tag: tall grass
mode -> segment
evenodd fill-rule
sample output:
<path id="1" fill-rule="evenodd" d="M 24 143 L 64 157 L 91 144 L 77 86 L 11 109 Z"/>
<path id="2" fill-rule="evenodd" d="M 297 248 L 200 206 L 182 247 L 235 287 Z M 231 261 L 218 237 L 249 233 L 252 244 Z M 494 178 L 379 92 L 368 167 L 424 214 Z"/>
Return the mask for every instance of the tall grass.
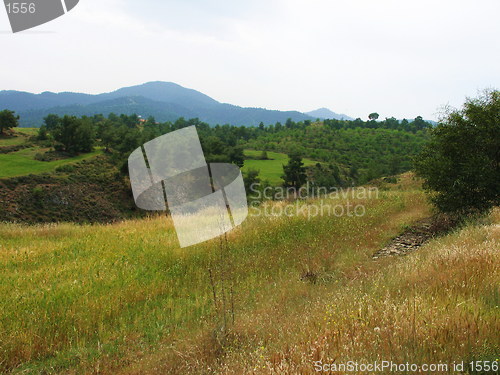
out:
<path id="1" fill-rule="evenodd" d="M 172 221 L 162 216 L 104 226 L 48 225 L 38 226 L 0 224 L 0 371 L 16 373 L 152 373 L 313 373 L 312 359 L 354 359 L 415 357 L 415 361 L 453 357 L 488 356 L 494 349 L 494 331 L 498 328 L 497 299 L 490 291 L 498 282 L 498 226 L 473 227 L 464 232 L 435 241 L 417 254 L 409 257 L 373 261 L 370 256 L 405 225 L 430 214 L 422 194 L 407 175 L 399 189 L 382 193 L 378 199 L 353 201 L 366 205 L 365 217 L 253 217 L 228 235 L 231 257 L 235 320 L 221 341 L 216 338 L 218 322 L 209 271 L 220 245 L 219 239 L 187 249 L 179 249 Z"/>

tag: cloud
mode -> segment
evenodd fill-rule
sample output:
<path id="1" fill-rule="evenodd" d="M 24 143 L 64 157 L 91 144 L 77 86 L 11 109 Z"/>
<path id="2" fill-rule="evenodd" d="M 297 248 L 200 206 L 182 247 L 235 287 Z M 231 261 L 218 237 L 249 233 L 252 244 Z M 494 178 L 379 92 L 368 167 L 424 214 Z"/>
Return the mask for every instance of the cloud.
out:
<path id="1" fill-rule="evenodd" d="M 362 117 L 375 110 L 384 116 L 433 118 L 437 108 L 446 102 L 459 107 L 466 95 L 475 95 L 476 90 L 488 86 L 500 86 L 500 74 L 497 65 L 500 60 L 500 25 L 497 21 L 500 5 L 497 0 L 461 1 L 358 0 L 344 1 L 322 0 L 227 1 L 219 0 L 152 0 L 140 2 L 127 0 L 83 0 L 70 14 L 39 29 L 55 31 L 55 34 L 0 35 L 5 50 L 10 51 L 10 58 L 0 60 L 0 79 L 6 89 L 101 92 L 151 80 L 169 80 L 204 92 L 218 100 L 240 105 L 284 109 L 310 110 L 319 107 L 328 107 L 335 111 Z M 0 18 L 0 28 L 6 29 L 6 19 Z"/>

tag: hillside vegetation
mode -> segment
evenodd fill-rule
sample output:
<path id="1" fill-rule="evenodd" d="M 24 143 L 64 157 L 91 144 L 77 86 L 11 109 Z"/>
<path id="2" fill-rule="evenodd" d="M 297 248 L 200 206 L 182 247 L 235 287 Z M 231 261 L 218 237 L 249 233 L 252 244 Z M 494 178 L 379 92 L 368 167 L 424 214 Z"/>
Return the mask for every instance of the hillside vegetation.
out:
<path id="1" fill-rule="evenodd" d="M 13 130 L 11 135 L 0 137 L 0 179 L 14 177 L 45 173 L 54 171 L 59 167 L 92 158 L 102 153 L 100 150 L 73 156 L 68 156 L 57 160 L 47 161 L 37 160 L 37 157 L 46 153 L 52 149 L 36 143 L 36 139 L 32 138 L 38 133 L 38 129 L 27 128 Z"/>
<path id="2" fill-rule="evenodd" d="M 383 185 L 378 198 L 330 198 L 333 204 L 363 204 L 367 212 L 363 217 L 345 216 L 307 217 L 315 201 L 299 202 L 307 208 L 296 217 L 251 217 L 237 230 L 228 235 L 228 250 L 218 239 L 187 249 L 179 249 L 171 219 L 159 216 L 109 225 L 82 225 L 66 224 L 30 226 L 0 223 L 0 367 L 1 372 L 24 374 L 55 373 L 148 374 L 225 374 L 314 373 L 313 361 L 370 361 L 383 359 L 401 362 L 426 363 L 495 359 L 498 349 L 500 291 L 499 210 L 495 211 L 486 222 L 432 241 L 417 253 L 407 257 L 372 260 L 373 253 L 411 223 L 430 214 L 423 192 L 411 175 L 404 175 L 396 185 Z M 234 323 L 223 323 L 214 306 L 214 285 L 219 296 L 223 286 L 234 285 Z M 286 202 L 267 203 L 276 208 Z"/>
<path id="3" fill-rule="evenodd" d="M 55 171 L 59 167 L 69 164 L 92 158 L 102 153 L 99 149 L 89 153 L 63 159 L 51 161 L 40 161 L 35 159 L 37 154 L 49 151 L 51 149 L 46 149 L 34 147 L 7 154 L 0 154 L 0 178 L 6 178 L 22 176 L 33 174 L 38 174 Z"/>
<path id="4" fill-rule="evenodd" d="M 296 123 L 290 119 L 284 124 L 253 127 L 219 126 L 211 127 L 197 119 L 178 118 L 175 122 L 158 123 L 153 117 L 145 120 L 136 116 L 110 114 L 106 116 L 80 117 L 49 115 L 40 130 L 14 128 L 0 138 L 0 221 L 32 222 L 107 222 L 146 214 L 135 209 L 128 180 L 127 159 L 131 152 L 156 137 L 190 126 L 196 126 L 207 163 L 232 163 L 242 167 L 247 187 L 260 180 L 262 186 L 282 186 L 283 166 L 292 154 L 301 157 L 307 170 L 303 182 L 309 182 L 316 187 L 344 187 L 362 184 L 374 179 L 407 171 L 411 168 L 411 157 L 423 147 L 427 139 L 429 124 L 418 118 L 412 122 L 389 119 L 377 122 L 331 120 L 315 123 L 308 121 Z M 262 160 L 258 157 L 267 150 L 268 160 Z M 91 197 L 95 197 L 95 204 L 91 203 Z"/>
<path id="5" fill-rule="evenodd" d="M 329 120 L 319 123 L 304 125 L 289 122 L 287 126 L 271 127 L 257 133 L 248 142 L 247 147 L 254 149 L 288 153 L 297 152 L 305 157 L 335 165 L 341 168 L 347 168 L 350 172 L 348 177 L 356 183 L 365 183 L 378 177 L 393 175 L 412 170 L 412 158 L 419 153 L 429 139 L 428 124 L 422 121 L 419 128 L 413 123 L 405 125 L 399 123 L 395 120 L 388 119 L 382 122 L 373 122 Z"/>

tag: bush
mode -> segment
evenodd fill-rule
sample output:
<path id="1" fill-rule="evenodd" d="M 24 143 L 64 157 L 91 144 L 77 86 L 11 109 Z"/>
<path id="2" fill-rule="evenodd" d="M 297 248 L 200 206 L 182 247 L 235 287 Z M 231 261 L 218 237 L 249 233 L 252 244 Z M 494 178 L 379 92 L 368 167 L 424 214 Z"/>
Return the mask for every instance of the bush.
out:
<path id="1" fill-rule="evenodd" d="M 432 193 L 431 200 L 440 211 L 459 215 L 483 213 L 500 203 L 500 90 L 485 91 L 478 99 L 468 99 L 461 110 L 454 110 L 449 112 L 445 120 L 433 130 L 431 140 L 415 161 L 417 175 L 424 178 L 424 187 Z"/>
<path id="2" fill-rule="evenodd" d="M 41 153 L 36 153 L 34 157 L 35 160 L 40 161 L 46 161 L 45 159 L 45 155 Z"/>
<path id="3" fill-rule="evenodd" d="M 65 164 L 67 165 L 63 165 L 56 168 L 56 172 L 63 173 L 70 173 L 74 171 L 75 171 L 75 166 L 72 164 Z"/>

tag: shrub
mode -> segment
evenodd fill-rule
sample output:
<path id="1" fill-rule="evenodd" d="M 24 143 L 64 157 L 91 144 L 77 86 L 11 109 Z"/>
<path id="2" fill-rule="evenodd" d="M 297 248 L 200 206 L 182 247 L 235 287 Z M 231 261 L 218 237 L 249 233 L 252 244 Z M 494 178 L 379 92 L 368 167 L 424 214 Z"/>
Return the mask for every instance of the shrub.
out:
<path id="1" fill-rule="evenodd" d="M 500 203 L 500 91 L 496 90 L 487 91 L 477 99 L 468 99 L 461 110 L 451 110 L 447 116 L 432 132 L 431 141 L 417 158 L 415 162 L 417 175 L 424 178 L 424 188 L 432 193 L 431 200 L 440 211 L 460 215 L 475 213 L 483 213 Z"/>

